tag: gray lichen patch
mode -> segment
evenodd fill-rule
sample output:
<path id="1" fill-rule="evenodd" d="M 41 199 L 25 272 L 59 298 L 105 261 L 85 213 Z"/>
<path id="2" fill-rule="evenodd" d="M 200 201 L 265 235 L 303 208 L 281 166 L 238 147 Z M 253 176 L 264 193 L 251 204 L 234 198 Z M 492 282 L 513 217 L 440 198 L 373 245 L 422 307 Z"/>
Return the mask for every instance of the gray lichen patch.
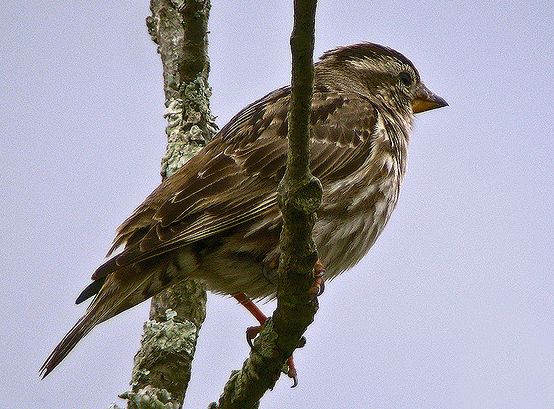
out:
<path id="1" fill-rule="evenodd" d="M 128 400 L 128 408 L 137 409 L 179 409 L 180 405 L 178 402 L 173 402 L 171 395 L 167 390 L 154 388 L 148 386 L 135 392 L 128 391 L 118 396 Z M 119 408 L 114 405 L 109 408 L 117 408 Z"/>
<path id="2" fill-rule="evenodd" d="M 195 324 L 189 321 L 179 322 L 175 320 L 176 314 L 173 310 L 166 311 L 167 321 L 161 322 L 150 320 L 144 324 L 144 333 L 141 341 L 142 347 L 135 357 L 135 368 L 132 375 L 131 384 L 134 387 L 141 384 L 143 385 L 148 383 L 150 375 L 150 371 L 136 368 L 149 368 L 151 363 L 158 362 L 163 359 L 164 361 L 168 357 L 181 357 L 186 354 L 191 360 L 194 354 L 197 334 L 197 328 Z"/>
<path id="3" fill-rule="evenodd" d="M 168 122 L 166 129 L 168 143 L 166 152 L 162 160 L 161 173 L 163 177 L 170 176 L 174 173 L 211 140 L 217 129 L 215 122 L 215 117 L 211 114 L 209 106 L 209 98 L 211 94 L 211 90 L 204 78 L 204 74 L 199 74 L 194 80 L 182 85 L 179 94 L 182 98 L 171 97 L 166 102 L 166 108 L 164 115 Z"/>

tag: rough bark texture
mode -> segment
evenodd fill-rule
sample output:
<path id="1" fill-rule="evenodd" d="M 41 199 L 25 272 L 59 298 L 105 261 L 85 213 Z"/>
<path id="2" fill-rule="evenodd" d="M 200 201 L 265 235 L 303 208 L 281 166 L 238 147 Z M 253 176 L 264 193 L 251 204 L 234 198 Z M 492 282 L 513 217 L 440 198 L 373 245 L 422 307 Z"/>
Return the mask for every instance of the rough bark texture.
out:
<path id="1" fill-rule="evenodd" d="M 210 89 L 208 84 L 209 62 L 207 52 L 207 31 L 210 0 L 151 0 L 150 6 L 152 13 L 146 20 L 149 33 L 156 44 L 162 60 L 166 109 L 164 115 L 169 120 L 166 130 L 168 141 L 167 149 L 161 163 L 161 174 L 163 178 L 170 176 L 212 139 L 216 128 L 209 106 Z M 189 382 L 193 357 L 200 328 L 205 318 L 206 292 L 202 284 L 191 280 L 187 280 L 171 287 L 152 299 L 150 314 L 150 321 L 146 322 L 140 351 L 136 354 L 131 383 L 132 390 L 120 396 L 128 400 L 128 408 L 180 408 Z"/>
<path id="2" fill-rule="evenodd" d="M 286 173 L 279 187 L 279 203 L 284 219 L 284 225 L 281 237 L 281 254 L 279 270 L 278 301 L 276 310 L 254 343 L 254 348 L 240 371 L 233 372 L 218 403 L 211 403 L 210 408 L 228 409 L 232 408 L 243 409 L 257 408 L 264 393 L 275 385 L 285 362 L 299 344 L 303 333 L 312 321 L 319 305 L 309 291 L 314 283 L 313 269 L 317 256 L 315 245 L 311 237 L 312 229 L 316 219 L 315 213 L 321 202 L 322 191 L 321 184 L 309 171 L 309 126 L 313 85 L 313 53 L 316 0 L 294 0 L 294 27 L 291 37 L 292 67 L 292 95 L 289 119 L 289 147 Z"/>

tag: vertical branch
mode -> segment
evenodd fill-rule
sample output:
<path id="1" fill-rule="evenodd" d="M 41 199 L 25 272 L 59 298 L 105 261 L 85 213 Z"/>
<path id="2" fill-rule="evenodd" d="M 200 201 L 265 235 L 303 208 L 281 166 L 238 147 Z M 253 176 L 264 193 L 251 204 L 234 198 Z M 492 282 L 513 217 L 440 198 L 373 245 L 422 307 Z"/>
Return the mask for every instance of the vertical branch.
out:
<path id="1" fill-rule="evenodd" d="M 277 331 L 297 334 L 297 340 L 292 337 L 283 339 L 279 348 L 288 350 L 296 348 L 301 336 L 313 319 L 318 307 L 316 299 L 309 295 L 309 290 L 314 284 L 313 269 L 318 256 L 312 237 L 312 230 L 316 220 L 316 212 L 320 205 L 322 196 L 322 188 L 320 182 L 310 173 L 309 160 L 310 121 L 314 74 L 313 63 L 316 0 L 294 0 L 294 26 L 290 40 L 292 57 L 291 105 L 289 109 L 289 124 L 287 164 L 285 175 L 279 186 L 279 204 L 283 218 L 283 230 L 281 234 L 280 245 L 281 254 L 279 268 L 278 304 L 273 317 L 274 325 Z"/>
<path id="2" fill-rule="evenodd" d="M 279 202 L 284 222 L 280 244 L 281 254 L 280 259 L 277 307 L 271 320 L 266 323 L 242 369 L 232 374 L 217 405 L 213 403 L 210 408 L 228 409 L 232 408 L 249 409 L 258 407 L 260 399 L 267 390 L 273 388 L 287 359 L 299 344 L 303 334 L 313 319 L 318 307 L 317 301 L 309 291 L 314 283 L 313 269 L 317 254 L 311 235 L 316 218 L 315 213 L 321 203 L 322 191 L 320 182 L 311 175 L 309 168 L 309 128 L 313 87 L 313 56 L 316 0 L 294 0 L 294 26 L 291 37 L 292 67 L 291 105 L 289 109 L 289 144 L 286 173 L 279 186 Z"/>
<path id="3" fill-rule="evenodd" d="M 146 19 L 148 30 L 153 40 L 158 46 L 158 52 L 162 59 L 166 110 L 164 116 L 169 120 L 166 130 L 168 141 L 166 153 L 162 161 L 161 174 L 164 178 L 170 176 L 197 152 L 211 140 L 216 130 L 216 126 L 209 107 L 209 99 L 211 92 L 208 83 L 209 66 L 207 32 L 210 4 L 210 0 L 151 0 L 152 15 Z"/>
<path id="4" fill-rule="evenodd" d="M 146 20 L 149 33 L 156 44 L 162 61 L 166 109 L 164 115 L 169 120 L 166 130 L 168 141 L 167 149 L 161 163 L 161 174 L 163 178 L 170 176 L 213 138 L 216 128 L 209 106 L 210 89 L 208 84 L 209 62 L 207 51 L 207 30 L 210 5 L 210 0 L 151 0 L 150 6 L 152 13 Z M 181 407 L 191 374 L 191 367 L 200 328 L 205 318 L 206 296 L 205 286 L 191 279 L 173 286 L 152 298 L 150 321 L 146 322 L 140 350 L 136 354 L 131 383 L 132 390 L 121 395 L 128 400 L 128 408 L 153 407 L 160 403 L 172 408 Z"/>

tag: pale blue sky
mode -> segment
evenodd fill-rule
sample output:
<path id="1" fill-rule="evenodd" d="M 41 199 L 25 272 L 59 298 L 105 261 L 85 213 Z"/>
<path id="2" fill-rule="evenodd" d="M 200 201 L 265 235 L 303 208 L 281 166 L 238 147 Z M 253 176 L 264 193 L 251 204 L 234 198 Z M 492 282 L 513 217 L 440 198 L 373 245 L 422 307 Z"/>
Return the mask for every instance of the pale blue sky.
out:
<path id="1" fill-rule="evenodd" d="M 307 334 L 308 344 L 296 354 L 301 385 L 293 390 L 285 377 L 264 399 L 261 408 L 482 409 L 552 409 L 554 404 L 553 199 L 553 2 L 379 2 L 321 0 L 317 20 L 316 55 L 332 47 L 363 41 L 379 42 L 401 51 L 415 63 L 428 87 L 448 100 L 450 107 L 418 116 L 412 139 L 408 172 L 395 215 L 368 256 L 356 267 L 329 284 L 320 301 L 320 311 Z M 95 329 L 47 380 L 39 381 L 37 368 L 85 308 L 72 303 L 109 247 L 115 228 L 159 182 L 159 165 L 165 146 L 161 65 L 143 22 L 148 12 L 147 1 L 73 2 L 6 1 L 0 15 L 0 218 L 0 346 L 0 408 L 106 408 L 126 387 L 148 307 L 146 303 Z M 288 38 L 291 27 L 291 2 L 214 1 L 210 29 L 212 108 L 220 126 L 247 103 L 290 81 Z M 232 300 L 210 295 L 208 317 L 201 334 L 186 406 L 201 409 L 218 397 L 231 370 L 240 367 L 248 351 L 243 332 L 254 320 Z"/>

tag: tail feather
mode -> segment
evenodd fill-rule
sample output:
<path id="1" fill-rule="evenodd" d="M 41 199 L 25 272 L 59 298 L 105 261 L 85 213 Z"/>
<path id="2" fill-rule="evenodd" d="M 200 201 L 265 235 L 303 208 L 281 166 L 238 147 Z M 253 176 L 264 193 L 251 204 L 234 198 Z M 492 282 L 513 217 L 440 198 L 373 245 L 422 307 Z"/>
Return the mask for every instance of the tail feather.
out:
<path id="1" fill-rule="evenodd" d="M 52 352 L 42 366 L 39 371 L 41 377 L 44 378 L 62 361 L 81 339 L 89 333 L 99 322 L 97 315 L 94 310 L 90 310 L 80 319 L 64 337 Z"/>
<path id="2" fill-rule="evenodd" d="M 167 264 L 159 263 L 162 265 L 152 266 L 143 270 L 140 266 L 134 265 L 122 269 L 101 280 L 103 284 L 99 290 L 96 289 L 97 282 L 90 285 L 79 298 L 78 302 L 83 301 L 85 297 L 92 296 L 94 291 L 99 291 L 87 309 L 85 314 L 71 329 L 54 349 L 40 369 L 40 375 L 44 378 L 63 360 L 82 338 L 88 334 L 95 326 L 132 307 L 144 301 L 168 286 L 179 280 L 177 269 L 167 269 Z"/>
<path id="3" fill-rule="evenodd" d="M 85 288 L 78 297 L 74 303 L 79 304 L 83 302 L 97 294 L 99 292 L 103 285 L 106 280 L 106 277 L 104 277 L 94 281 Z"/>
<path id="4" fill-rule="evenodd" d="M 117 281 L 117 277 L 111 276 L 92 302 L 87 309 L 85 314 L 72 328 L 64 337 L 56 347 L 39 370 L 40 375 L 44 378 L 63 360 L 82 338 L 88 334 L 95 326 L 132 307 L 145 300 L 138 290 L 143 286 L 148 279 L 147 277 L 137 283 L 123 287 L 113 282 Z"/>
<path id="5" fill-rule="evenodd" d="M 87 309 L 86 312 L 65 336 L 55 348 L 40 369 L 39 373 L 44 378 L 63 360 L 82 338 L 88 334 L 95 326 L 127 309 L 132 307 L 145 300 L 144 296 L 137 294 L 137 290 L 148 280 L 148 276 L 137 283 L 130 283 L 130 285 L 123 286 L 116 276 L 111 275 Z"/>

